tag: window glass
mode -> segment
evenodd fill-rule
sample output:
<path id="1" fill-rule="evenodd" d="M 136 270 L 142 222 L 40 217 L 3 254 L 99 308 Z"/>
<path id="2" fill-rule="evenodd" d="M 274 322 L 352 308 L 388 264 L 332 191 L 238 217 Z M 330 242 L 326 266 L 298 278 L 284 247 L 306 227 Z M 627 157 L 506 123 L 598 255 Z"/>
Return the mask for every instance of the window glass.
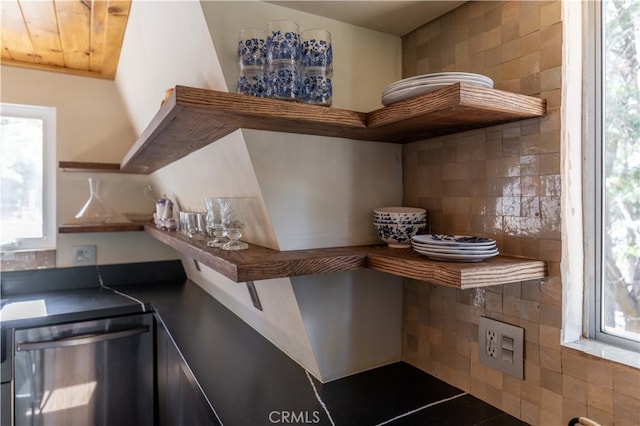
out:
<path id="1" fill-rule="evenodd" d="M 0 185 L 0 237 L 3 250 L 45 248 L 55 248 L 55 167 L 55 112 L 54 108 L 2 104 L 0 120 Z"/>
<path id="2" fill-rule="evenodd" d="M 614 336 L 640 342 L 640 89 L 640 58 L 638 51 L 640 40 L 640 1 L 629 0 L 625 1 L 605 1 L 600 3 L 601 11 L 602 39 L 600 46 L 601 76 L 600 137 L 596 144 L 599 173 L 596 177 L 596 188 L 600 194 L 596 207 L 599 213 L 599 239 L 601 269 L 597 275 L 600 281 L 597 298 L 599 302 L 596 337 Z"/>

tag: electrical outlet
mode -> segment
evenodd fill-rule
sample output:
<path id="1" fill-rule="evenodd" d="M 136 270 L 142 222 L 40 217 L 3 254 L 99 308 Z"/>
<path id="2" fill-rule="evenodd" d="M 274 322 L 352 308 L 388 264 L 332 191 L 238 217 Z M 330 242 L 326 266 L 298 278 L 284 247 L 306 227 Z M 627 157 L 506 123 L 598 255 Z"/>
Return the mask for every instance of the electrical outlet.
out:
<path id="1" fill-rule="evenodd" d="M 487 355 L 493 358 L 498 358 L 498 351 L 497 332 L 487 329 L 486 332 L 486 336 L 485 347 Z"/>
<path id="2" fill-rule="evenodd" d="M 479 322 L 478 343 L 479 351 L 479 361 L 483 364 L 500 371 L 523 380 L 523 369 L 524 331 L 522 328 L 488 318 L 484 317 L 480 317 Z"/>
<path id="3" fill-rule="evenodd" d="M 93 246 L 73 246 L 72 250 L 73 262 L 73 266 L 77 266 L 96 265 L 96 245 Z"/>

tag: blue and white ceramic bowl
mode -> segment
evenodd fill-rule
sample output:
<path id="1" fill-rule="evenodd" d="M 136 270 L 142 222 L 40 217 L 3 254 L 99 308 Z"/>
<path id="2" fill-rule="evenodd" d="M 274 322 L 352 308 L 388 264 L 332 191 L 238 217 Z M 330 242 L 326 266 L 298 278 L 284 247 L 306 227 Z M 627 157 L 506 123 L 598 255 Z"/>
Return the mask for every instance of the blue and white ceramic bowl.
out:
<path id="1" fill-rule="evenodd" d="M 379 207 L 374 210 L 373 224 L 380 239 L 388 244 L 389 247 L 400 248 L 411 247 L 411 238 L 416 235 L 424 234 L 427 229 L 427 211 L 421 208 L 405 207 Z"/>
<path id="2" fill-rule="evenodd" d="M 407 248 L 411 247 L 411 239 L 413 236 L 425 233 L 426 229 L 426 222 L 419 224 L 409 224 L 405 225 L 399 224 L 380 224 L 374 225 L 378 237 L 390 247 L 395 248 Z"/>

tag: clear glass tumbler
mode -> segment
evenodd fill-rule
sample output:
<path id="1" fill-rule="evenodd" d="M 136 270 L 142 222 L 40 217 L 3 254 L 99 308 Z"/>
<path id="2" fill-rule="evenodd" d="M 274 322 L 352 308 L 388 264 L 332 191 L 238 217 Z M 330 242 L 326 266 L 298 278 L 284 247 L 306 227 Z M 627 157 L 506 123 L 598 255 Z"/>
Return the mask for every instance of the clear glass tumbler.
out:
<path id="1" fill-rule="evenodd" d="M 223 226 L 220 206 L 216 197 L 205 197 L 206 217 L 207 235 L 213 239 L 208 240 L 206 244 L 210 247 L 216 247 L 220 248 L 225 244 L 229 242 L 229 240 L 226 236 L 226 232 Z"/>
<path id="2" fill-rule="evenodd" d="M 230 241 L 221 247 L 225 250 L 242 250 L 248 248 L 248 244 L 240 241 L 243 229 L 246 227 L 247 223 L 250 197 L 218 197 L 217 200 L 220 207 L 220 212 L 224 229 Z"/>

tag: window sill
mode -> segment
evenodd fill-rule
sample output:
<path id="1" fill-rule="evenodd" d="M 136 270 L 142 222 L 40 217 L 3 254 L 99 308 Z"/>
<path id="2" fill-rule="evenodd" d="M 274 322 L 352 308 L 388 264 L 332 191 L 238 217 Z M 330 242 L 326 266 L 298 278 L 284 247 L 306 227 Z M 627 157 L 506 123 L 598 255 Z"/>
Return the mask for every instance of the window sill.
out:
<path id="1" fill-rule="evenodd" d="M 591 340 L 583 339 L 571 342 L 565 343 L 562 346 L 569 348 L 606 360 L 629 366 L 633 368 L 640 369 L 640 354 L 634 351 L 617 347 L 607 344 Z"/>

